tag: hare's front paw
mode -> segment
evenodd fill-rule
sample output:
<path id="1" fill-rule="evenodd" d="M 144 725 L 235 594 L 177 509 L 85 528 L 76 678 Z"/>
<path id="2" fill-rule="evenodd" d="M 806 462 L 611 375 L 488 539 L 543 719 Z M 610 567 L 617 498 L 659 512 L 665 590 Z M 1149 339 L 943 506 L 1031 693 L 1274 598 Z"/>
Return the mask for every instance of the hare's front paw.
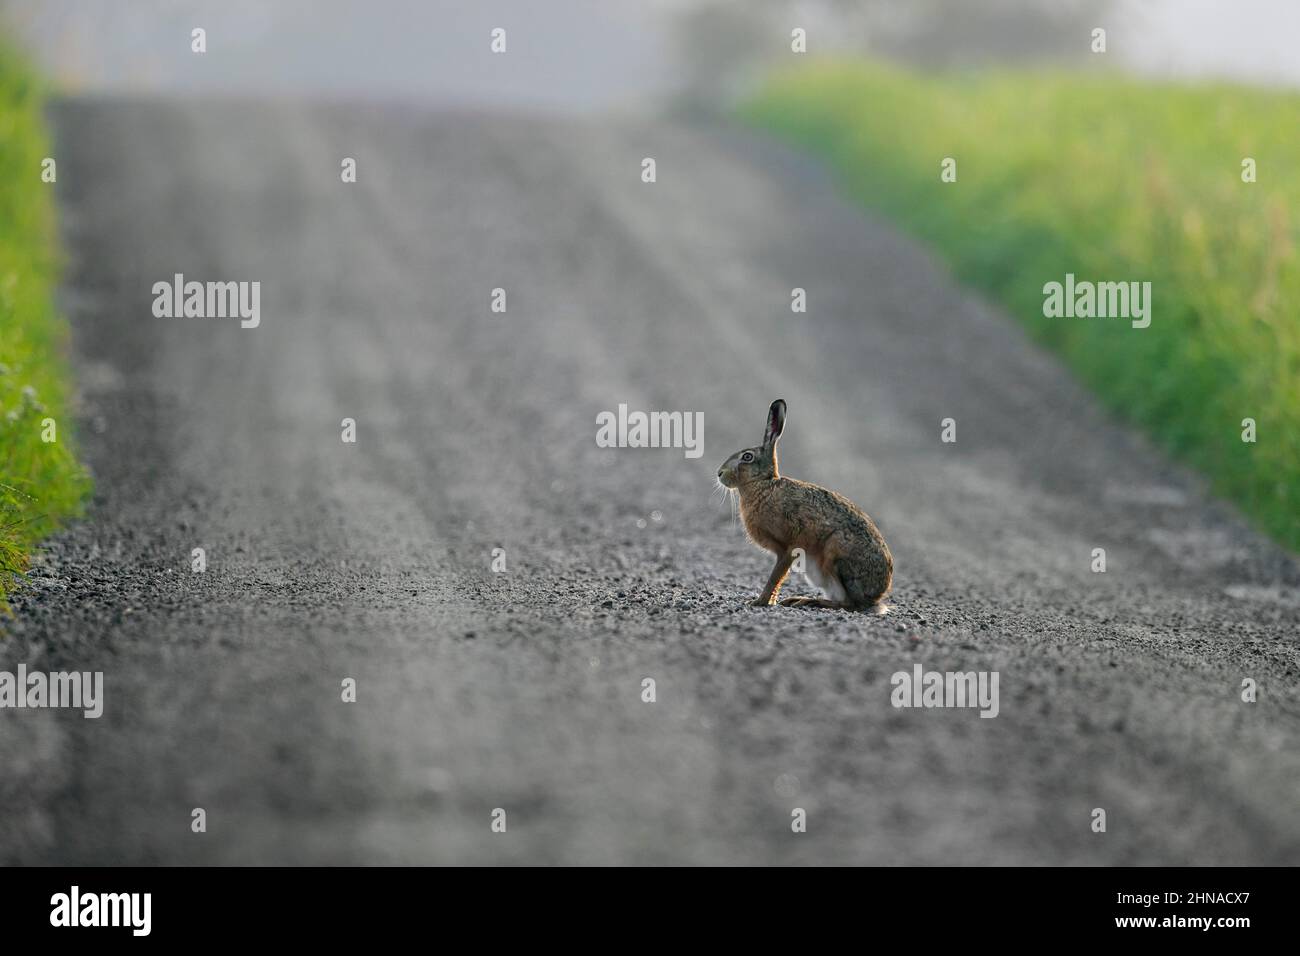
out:
<path id="1" fill-rule="evenodd" d="M 756 607 L 763 607 L 772 606 L 775 602 L 770 599 L 763 599 L 762 597 L 758 597 L 749 602 L 749 606 Z"/>

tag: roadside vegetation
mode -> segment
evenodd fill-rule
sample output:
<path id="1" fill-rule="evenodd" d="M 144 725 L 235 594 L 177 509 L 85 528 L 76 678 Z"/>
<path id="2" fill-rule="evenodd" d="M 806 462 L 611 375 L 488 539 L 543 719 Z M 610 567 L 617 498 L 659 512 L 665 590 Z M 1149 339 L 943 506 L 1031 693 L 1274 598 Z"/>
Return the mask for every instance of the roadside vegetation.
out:
<path id="1" fill-rule="evenodd" d="M 1293 550 L 1300 551 L 1300 276 L 1296 256 L 1300 220 L 1300 95 L 1227 85 L 1173 85 L 1099 74 L 984 72 L 931 76 L 857 60 L 819 63 L 773 76 L 741 110 L 745 119 L 817 154 L 830 163 L 854 196 L 937 248 L 960 279 L 1002 302 L 1038 341 L 1055 350 L 1113 411 L 1146 429 L 1165 449 L 1210 476 L 1217 493 L 1233 500 L 1264 529 Z M 1151 282 L 1151 326 L 1136 329 L 1123 319 L 1046 317 L 1044 284 L 1064 281 L 1068 272 L 1081 280 Z M 956 159 L 957 181 L 940 181 L 943 158 Z M 1243 161 L 1254 160 L 1257 182 L 1243 182 Z M 1256 442 L 1243 442 L 1244 419 L 1254 420 Z"/>
<path id="2" fill-rule="evenodd" d="M 67 330 L 55 307 L 58 261 L 54 223 L 54 185 L 42 181 L 42 160 L 52 155 L 42 117 L 43 90 L 32 72 L 12 51 L 0 45 L 0 608 L 26 566 L 36 543 L 79 509 L 90 484 L 73 447 L 68 400 L 71 392 L 65 355 Z"/>

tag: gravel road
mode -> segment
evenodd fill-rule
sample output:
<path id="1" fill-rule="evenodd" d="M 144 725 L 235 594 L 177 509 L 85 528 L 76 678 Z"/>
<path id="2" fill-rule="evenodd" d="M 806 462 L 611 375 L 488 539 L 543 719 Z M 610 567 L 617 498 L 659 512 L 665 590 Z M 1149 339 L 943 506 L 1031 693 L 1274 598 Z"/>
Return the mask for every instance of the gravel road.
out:
<path id="1" fill-rule="evenodd" d="M 0 861 L 8 863 L 1288 864 L 1300 863 L 1300 569 L 1184 471 L 1114 420 L 1002 314 L 956 284 L 919 245 L 849 204 L 812 162 L 742 132 L 628 120 L 605 123 L 389 108 L 99 99 L 65 100 L 53 111 L 84 454 L 98 482 L 86 519 L 54 540 L 7 623 L 0 664 L 104 671 L 104 717 L 48 709 L 0 712 Z M 747 606 L 771 568 L 712 489 L 718 463 L 758 439 L 774 397 L 789 402 L 782 471 L 844 492 L 875 518 L 896 556 L 895 594 L 887 616 Z M 261 321 L 154 318 L 152 285 L 178 273 L 195 280 L 261 281 Z M 892 708 L 890 675 L 924 669 L 1000 673 L 1000 711 Z M 598 448 L 595 416 L 619 407 L 704 413 L 704 450 Z M 341 158 L 357 158 L 358 183 L 340 182 Z M 656 157 L 658 182 L 640 182 L 643 156 Z M 790 311 L 794 286 L 807 289 L 808 313 Z M 356 444 L 340 441 L 342 419 L 356 419 Z M 1241 701 L 1242 679 L 1258 682 L 1258 702 Z M 1107 572 L 1091 572 L 1093 548 L 1106 549 Z M 488 308 L 495 287 L 507 291 L 506 313 Z M 792 809 L 806 810 L 807 833 L 792 833 Z M 939 440 L 945 417 L 956 419 L 956 443 Z M 205 548 L 207 571 L 191 572 L 193 548 Z M 1093 808 L 1106 809 L 1107 832 L 1092 832 Z M 506 810 L 506 833 L 492 832 L 493 809 Z M 356 703 L 341 700 L 344 678 L 356 680 Z"/>

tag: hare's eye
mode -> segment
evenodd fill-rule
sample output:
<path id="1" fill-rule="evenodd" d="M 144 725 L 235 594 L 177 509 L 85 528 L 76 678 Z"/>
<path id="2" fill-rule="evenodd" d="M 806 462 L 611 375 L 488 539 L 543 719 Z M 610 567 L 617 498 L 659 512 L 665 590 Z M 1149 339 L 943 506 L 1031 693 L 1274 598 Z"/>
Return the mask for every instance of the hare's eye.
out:
<path id="1" fill-rule="evenodd" d="M 754 455 L 750 452 L 745 452 L 742 456 L 742 462 L 752 462 L 754 459 Z"/>

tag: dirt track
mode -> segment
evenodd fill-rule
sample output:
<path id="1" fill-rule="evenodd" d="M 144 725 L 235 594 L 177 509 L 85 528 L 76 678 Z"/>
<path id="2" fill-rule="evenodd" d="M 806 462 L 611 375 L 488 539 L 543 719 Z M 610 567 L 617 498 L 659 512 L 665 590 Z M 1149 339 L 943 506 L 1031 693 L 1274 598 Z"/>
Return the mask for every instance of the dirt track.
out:
<path id="1" fill-rule="evenodd" d="M 18 607 L 0 663 L 105 671 L 105 717 L 45 711 L 0 713 L 0 861 L 34 863 L 1300 863 L 1298 567 L 1123 428 L 998 313 L 955 284 L 918 246 L 848 205 L 811 164 L 744 134 L 631 124 L 615 127 L 392 110 L 70 100 L 54 114 L 85 450 L 99 487 L 89 518 L 57 540 Z M 892 613 L 884 617 L 748 607 L 770 568 L 710 490 L 720 460 L 759 439 L 769 400 L 789 401 L 782 470 L 846 493 L 877 519 L 898 562 Z M 243 331 L 235 319 L 154 319 L 150 286 L 178 272 L 199 280 L 261 280 L 262 326 Z M 920 662 L 926 669 L 1000 672 L 1000 714 L 891 708 L 889 675 Z M 618 407 L 704 412 L 704 454 L 596 447 L 595 416 Z M 339 183 L 340 157 L 358 158 L 359 183 Z M 791 287 L 808 289 L 809 313 L 790 313 Z M 658 183 L 639 182 L 644 155 L 657 157 Z M 1259 703 L 1240 702 L 1241 678 L 1259 681 Z M 508 313 L 488 311 L 492 288 L 507 288 Z M 808 833 L 790 833 L 791 808 L 807 809 Z M 1108 833 L 1090 832 L 1092 807 L 1108 810 Z M 208 572 L 190 573 L 191 548 L 206 548 Z M 207 810 L 208 833 L 190 833 L 192 808 Z M 958 442 L 939 442 L 942 418 L 956 418 Z M 1106 548 L 1108 573 L 1090 572 L 1092 548 Z M 358 421 L 357 444 L 340 442 L 342 418 Z M 357 703 L 340 702 L 342 678 L 358 680 Z M 507 833 L 489 831 L 495 807 L 507 810 Z M 490 573 L 493 548 L 504 548 L 508 572 Z M 641 702 L 644 677 L 656 680 L 657 703 Z"/>

